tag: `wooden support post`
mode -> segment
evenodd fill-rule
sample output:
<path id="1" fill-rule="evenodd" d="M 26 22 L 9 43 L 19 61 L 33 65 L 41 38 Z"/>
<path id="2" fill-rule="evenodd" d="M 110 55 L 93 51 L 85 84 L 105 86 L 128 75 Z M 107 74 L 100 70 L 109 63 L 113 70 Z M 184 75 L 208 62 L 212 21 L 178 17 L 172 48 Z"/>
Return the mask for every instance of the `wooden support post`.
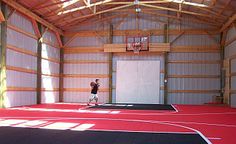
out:
<path id="1" fill-rule="evenodd" d="M 109 53 L 109 101 L 111 104 L 112 100 L 112 90 L 113 92 L 112 84 L 112 80 L 113 66 L 112 68 L 113 63 L 112 58 L 113 60 L 113 53 Z M 108 43 L 111 44 L 113 43 L 113 26 L 114 25 L 110 24 L 109 28 Z"/>
<path id="2" fill-rule="evenodd" d="M 220 95 L 222 98 L 223 100 L 224 98 L 223 99 L 224 95 L 225 88 L 226 76 L 226 71 L 224 67 L 224 58 L 225 60 L 224 53 L 225 42 L 226 40 L 227 30 L 221 33 L 221 39 L 220 43 L 221 49 L 221 58 L 220 56 L 221 60 L 221 64 L 220 62 L 221 69 L 220 76 L 221 74 L 220 81 L 221 91 Z"/>
<path id="3" fill-rule="evenodd" d="M 229 93 L 228 102 L 230 106 L 231 104 L 231 97 L 232 95 L 231 92 L 232 94 L 231 90 L 232 92 L 231 87 L 232 74 L 231 67 L 232 63 L 232 59 L 229 59 L 229 75 L 230 73 L 229 80 Z"/>
<path id="4" fill-rule="evenodd" d="M 1 69 L 0 74 L 0 107 L 3 108 L 5 107 L 4 98 L 6 95 L 7 86 L 6 81 L 6 53 L 7 37 L 7 21 L 3 21 L 1 24 L 1 41 L 0 45 L 1 43 L 0 50 L 0 60 L 1 66 L 0 64 Z M 7 7 L 4 3 L 0 1 L 0 7 L 3 15 L 7 20 Z"/>
<path id="5" fill-rule="evenodd" d="M 164 104 L 167 104 L 168 102 L 168 52 L 165 52 L 164 55 Z M 168 31 L 168 24 L 165 24 L 164 27 L 164 42 L 167 43 L 169 42 Z"/>
<path id="6" fill-rule="evenodd" d="M 63 78 L 64 70 L 64 49 L 62 48 L 60 48 L 60 69 L 59 73 L 60 71 L 59 84 L 59 102 L 64 102 L 64 98 L 63 91 L 64 85 L 63 87 L 64 83 L 64 76 Z M 63 37 L 61 37 L 61 40 L 63 46 Z"/>
<path id="7" fill-rule="evenodd" d="M 42 81 L 41 83 L 42 77 L 42 65 L 41 67 L 42 61 L 41 62 L 42 54 L 42 41 L 41 39 L 43 38 L 39 38 L 38 40 L 38 44 L 37 53 L 38 54 L 37 61 L 37 104 L 41 104 L 41 89 L 42 85 L 41 87 Z M 39 31 L 41 35 L 42 37 L 43 35 L 43 26 L 39 23 L 38 24 Z"/>

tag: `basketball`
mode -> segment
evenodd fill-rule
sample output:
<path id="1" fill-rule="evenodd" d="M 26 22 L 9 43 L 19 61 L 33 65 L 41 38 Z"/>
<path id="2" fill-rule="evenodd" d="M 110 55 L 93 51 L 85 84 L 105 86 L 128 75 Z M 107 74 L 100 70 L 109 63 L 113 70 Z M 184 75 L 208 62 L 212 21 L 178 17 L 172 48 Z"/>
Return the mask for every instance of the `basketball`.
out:
<path id="1" fill-rule="evenodd" d="M 96 83 L 95 82 L 91 82 L 90 84 L 91 88 L 93 85 L 94 87 Z"/>

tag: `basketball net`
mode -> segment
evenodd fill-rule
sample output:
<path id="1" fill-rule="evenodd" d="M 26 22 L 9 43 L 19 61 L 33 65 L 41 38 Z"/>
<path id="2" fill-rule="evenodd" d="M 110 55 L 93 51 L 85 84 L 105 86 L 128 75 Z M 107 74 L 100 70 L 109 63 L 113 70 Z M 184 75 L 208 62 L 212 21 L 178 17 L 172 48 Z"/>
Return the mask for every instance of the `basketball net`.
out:
<path id="1" fill-rule="evenodd" d="M 139 54 L 139 53 L 142 48 L 142 42 L 133 42 L 132 45 L 133 51 L 135 54 Z"/>

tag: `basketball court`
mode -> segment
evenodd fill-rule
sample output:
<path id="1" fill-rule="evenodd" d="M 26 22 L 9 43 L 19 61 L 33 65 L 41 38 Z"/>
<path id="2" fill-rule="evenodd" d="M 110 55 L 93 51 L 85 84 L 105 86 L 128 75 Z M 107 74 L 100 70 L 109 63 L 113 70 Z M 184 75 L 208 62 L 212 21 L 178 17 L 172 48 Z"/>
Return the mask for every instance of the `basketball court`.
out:
<path id="1" fill-rule="evenodd" d="M 79 0 L 0 0 L 0 144 L 157 144 L 235 144 L 236 122 L 236 7 L 236 0 Z"/>

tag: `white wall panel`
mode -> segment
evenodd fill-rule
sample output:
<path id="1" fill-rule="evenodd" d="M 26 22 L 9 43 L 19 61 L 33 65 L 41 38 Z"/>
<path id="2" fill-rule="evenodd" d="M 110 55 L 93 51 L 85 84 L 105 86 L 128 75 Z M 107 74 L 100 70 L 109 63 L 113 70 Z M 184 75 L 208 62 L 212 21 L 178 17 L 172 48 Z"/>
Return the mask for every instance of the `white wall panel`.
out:
<path id="1" fill-rule="evenodd" d="M 126 43 L 126 41 L 125 37 L 121 36 L 113 36 L 113 43 L 118 44 L 122 44 Z"/>
<path id="2" fill-rule="evenodd" d="M 109 67 L 108 63 L 87 63 L 81 64 L 83 63 L 79 64 L 64 64 L 64 74 L 108 74 L 109 72 Z M 65 60 L 84 61 L 91 61 L 89 60 L 96 61 L 108 61 L 108 57 L 109 58 L 107 53 L 81 53 L 77 54 L 65 54 L 64 57 Z M 90 88 L 90 82 L 95 80 L 97 78 L 64 78 L 64 88 Z M 65 102 L 87 102 L 90 95 L 90 92 L 75 92 L 65 91 L 64 94 Z M 107 92 L 103 92 L 99 93 L 99 102 L 103 103 L 104 102 L 108 102 L 109 93 Z M 101 88 L 109 88 L 109 78 L 99 78 L 101 83 Z"/>
<path id="3" fill-rule="evenodd" d="M 42 75 L 42 88 L 49 89 L 55 88 L 59 88 L 59 78 L 58 77 L 54 77 Z"/>
<path id="4" fill-rule="evenodd" d="M 90 96 L 90 92 L 64 92 L 64 101 L 67 102 L 88 102 Z M 109 93 L 105 92 L 102 92 L 98 93 L 99 98 L 98 103 L 104 103 L 108 102 Z"/>
<path id="5" fill-rule="evenodd" d="M 207 29 L 212 28 L 214 27 L 201 23 L 197 22 L 193 22 L 191 19 L 191 17 L 187 18 L 184 18 L 186 19 L 182 21 L 181 19 L 181 28 L 184 29 L 194 29 L 192 28 L 198 29 L 196 28 L 203 29 Z M 172 29 L 178 29 L 179 27 L 179 21 L 173 21 L 171 22 L 170 23 L 169 28 Z"/>
<path id="6" fill-rule="evenodd" d="M 42 57 L 47 58 L 51 58 L 58 59 L 59 61 L 60 57 L 60 50 L 57 48 L 55 48 L 46 44 L 43 43 L 42 46 Z"/>
<path id="7" fill-rule="evenodd" d="M 177 39 L 173 44 L 173 46 L 182 46 L 186 45 L 184 46 L 189 45 L 200 46 L 211 45 L 215 45 L 215 41 L 208 37 L 210 36 L 207 35 L 183 35 Z M 168 38 L 170 38 L 170 42 L 177 37 L 172 35 Z"/>
<path id="8" fill-rule="evenodd" d="M 199 104 L 197 105 L 211 102 L 215 101 L 214 100 L 214 96 L 216 95 L 220 95 L 216 93 L 217 94 L 205 94 L 193 93 L 195 94 L 189 93 L 171 93 L 169 94 L 168 95 L 168 103 L 171 104 Z"/>
<path id="9" fill-rule="evenodd" d="M 7 86 L 16 87 L 29 87 L 36 88 L 36 75 L 34 74 L 25 73 L 13 71 L 11 70 L 7 70 L 7 74 L 6 72 L 7 78 Z"/>
<path id="10" fill-rule="evenodd" d="M 231 105 L 232 107 L 236 107 L 236 94 L 232 94 L 231 97 Z"/>
<path id="11" fill-rule="evenodd" d="M 8 20 L 8 23 L 17 27 L 23 30 L 32 34 L 35 34 L 34 29 L 30 20 L 17 12 L 14 12 Z"/>
<path id="12" fill-rule="evenodd" d="M 220 79 L 214 79 L 198 78 L 170 78 L 168 81 L 168 89 L 173 90 L 219 90 L 220 88 Z"/>
<path id="13" fill-rule="evenodd" d="M 227 41 L 232 40 L 235 36 L 236 38 L 236 28 L 235 27 L 231 27 L 228 31 L 227 33 L 226 40 Z"/>
<path id="14" fill-rule="evenodd" d="M 46 31 L 46 32 L 43 37 L 45 39 L 51 43 L 52 44 L 56 44 L 54 45 L 59 46 L 58 43 L 55 33 L 51 31 Z"/>
<path id="15" fill-rule="evenodd" d="M 29 69 L 37 70 L 37 58 L 33 56 L 28 55 L 16 52 L 9 49 L 7 49 L 7 57 L 6 61 L 7 65 L 12 66 L 24 68 Z"/>
<path id="16" fill-rule="evenodd" d="M 123 54 L 123 55 L 118 54 L 114 54 L 113 57 L 113 74 L 112 79 L 113 77 L 112 83 L 113 87 L 116 87 L 116 73 L 117 61 L 124 60 L 143 60 L 143 61 L 147 60 L 151 60 L 156 61 L 156 60 L 160 61 L 160 70 L 163 70 L 164 68 L 164 57 L 160 55 L 156 54 L 157 55 L 153 54 L 139 55 L 127 55 Z M 164 74 L 161 74 L 160 77 L 160 86 L 163 86 L 164 84 Z M 111 102 L 117 102 L 115 101 L 116 95 L 116 94 L 117 93 L 113 92 L 117 90 L 113 89 L 112 98 L 113 101 Z M 160 103 L 163 103 L 164 99 L 162 99 L 163 97 L 163 92 L 164 91 L 160 90 Z"/>
<path id="17" fill-rule="evenodd" d="M 236 41 L 233 42 L 226 47 L 225 48 L 225 57 L 229 57 L 236 54 Z"/>
<path id="18" fill-rule="evenodd" d="M 100 39 L 102 38 L 96 37 L 77 37 L 68 44 L 68 47 L 74 47 L 78 46 L 82 47 L 85 46 L 83 47 L 94 46 L 104 46 L 102 45 L 108 41 L 104 38 Z"/>
<path id="19" fill-rule="evenodd" d="M 43 91 L 42 94 L 42 98 L 41 103 L 54 103 L 59 102 L 59 92 L 45 91 Z"/>
<path id="20" fill-rule="evenodd" d="M 169 53 L 168 58 L 169 61 L 177 60 L 175 61 L 187 60 L 191 61 L 198 60 L 202 61 L 213 60 L 220 60 L 220 53 Z"/>
<path id="21" fill-rule="evenodd" d="M 227 59 L 232 56 L 236 55 L 236 40 L 233 41 L 233 42 L 226 46 L 224 50 L 225 58 L 226 59 Z M 235 38 L 236 36 L 236 31 L 235 27 L 232 27 L 228 30 L 226 38 L 226 43 Z M 231 101 L 230 105 L 233 107 L 236 107 L 236 94 L 231 94 L 230 97 Z M 236 90 L 236 77 L 234 76 L 232 76 L 231 79 L 231 90 Z M 232 59 L 231 64 L 231 72 L 234 73 L 236 72 L 236 59 Z"/>
<path id="22" fill-rule="evenodd" d="M 150 36 L 150 43 L 163 43 L 164 41 L 164 36 Z"/>
<path id="23" fill-rule="evenodd" d="M 168 64 L 168 74 L 171 75 L 220 75 L 220 65 L 218 64 Z"/>
<path id="24" fill-rule="evenodd" d="M 37 53 L 37 40 L 20 33 L 15 31 L 8 28 L 7 31 L 7 44 L 9 44 L 23 49 L 31 51 L 35 53 Z"/>
<path id="25" fill-rule="evenodd" d="M 95 81 L 95 78 L 64 78 L 64 83 L 63 81 L 64 87 L 65 88 L 90 88 L 90 82 Z M 100 82 L 100 88 L 109 88 L 109 78 L 99 78 Z"/>
<path id="26" fill-rule="evenodd" d="M 5 95 L 4 99 L 6 107 L 12 107 L 26 105 L 31 105 L 36 104 L 36 92 L 21 92 L 9 91 L 6 93 L 6 97 Z"/>
<path id="27" fill-rule="evenodd" d="M 64 73 L 67 74 L 108 74 L 109 72 L 109 68 L 108 64 L 64 64 Z"/>
<path id="28" fill-rule="evenodd" d="M 80 61 L 81 59 L 81 61 L 86 60 L 97 60 L 106 61 L 107 59 L 107 62 L 109 58 L 107 53 L 81 53 L 79 54 L 65 54 L 64 57 L 65 60 L 76 60 Z"/>
<path id="29" fill-rule="evenodd" d="M 46 60 L 42 59 L 42 73 L 45 74 L 59 74 L 59 65 L 60 64 L 56 63 Z"/>

